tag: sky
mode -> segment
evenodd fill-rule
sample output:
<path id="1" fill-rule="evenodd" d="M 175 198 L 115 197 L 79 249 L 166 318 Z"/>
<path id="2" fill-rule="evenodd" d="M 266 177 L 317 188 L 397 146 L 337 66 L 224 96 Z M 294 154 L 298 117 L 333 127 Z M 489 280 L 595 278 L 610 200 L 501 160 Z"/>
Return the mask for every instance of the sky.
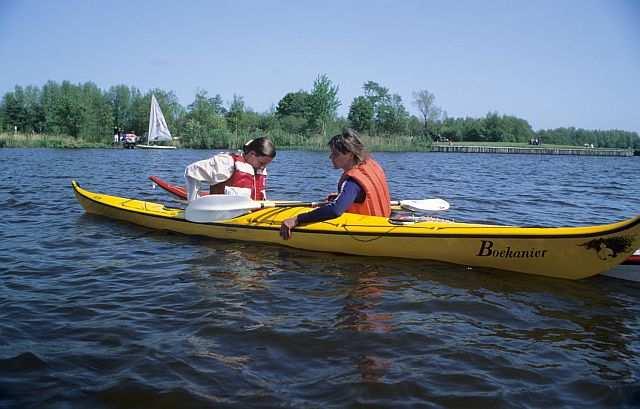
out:
<path id="1" fill-rule="evenodd" d="M 411 94 L 422 89 L 435 94 L 435 103 L 451 117 L 482 117 L 491 112 L 523 118 L 536 130 L 563 127 L 594 129 L 618 129 L 640 133 L 640 0 L 434 1 L 425 0 L 365 1 L 328 0 L 316 1 L 226 1 L 56 0 L 0 0 L 0 96 L 17 86 L 42 85 L 48 81 L 80 83 L 91 81 L 104 90 L 121 83 L 146 91 L 156 88 L 174 92 L 183 106 L 190 105 L 199 89 L 213 96 L 219 93 L 227 104 L 237 95 L 242 96 L 247 106 L 260 113 L 273 108 L 286 93 L 312 89 L 314 80 L 323 73 L 339 88 L 340 115 L 345 116 L 354 97 L 361 95 L 364 82 L 374 81 L 400 96 L 410 113 L 419 115 Z"/>

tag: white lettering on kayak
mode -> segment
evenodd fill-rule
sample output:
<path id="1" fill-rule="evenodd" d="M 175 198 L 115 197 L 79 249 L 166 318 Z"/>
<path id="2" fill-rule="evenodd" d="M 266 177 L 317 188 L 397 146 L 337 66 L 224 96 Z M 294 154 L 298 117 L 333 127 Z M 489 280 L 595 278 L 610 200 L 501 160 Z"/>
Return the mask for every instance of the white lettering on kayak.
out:
<path id="1" fill-rule="evenodd" d="M 548 250 L 532 248 L 530 250 L 518 249 L 513 249 L 509 246 L 501 249 L 494 249 L 494 242 L 487 240 L 481 240 L 481 245 L 477 256 L 485 257 L 508 258 L 544 258 Z"/>

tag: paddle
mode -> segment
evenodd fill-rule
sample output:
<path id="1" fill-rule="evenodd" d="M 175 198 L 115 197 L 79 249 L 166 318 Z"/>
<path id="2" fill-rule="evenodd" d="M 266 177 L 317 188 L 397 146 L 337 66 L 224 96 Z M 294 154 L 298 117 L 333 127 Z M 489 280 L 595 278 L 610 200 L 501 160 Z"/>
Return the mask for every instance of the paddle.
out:
<path id="1" fill-rule="evenodd" d="M 255 201 L 245 196 L 221 195 L 209 195 L 203 196 L 189 203 L 185 210 L 185 216 L 186 220 L 194 222 L 205 223 L 232 218 L 248 212 L 249 211 L 264 208 L 272 208 L 295 207 L 303 206 L 308 207 L 316 207 L 326 204 L 327 202 L 274 201 Z M 433 199 L 409 200 L 391 201 L 391 205 L 415 212 L 436 211 L 447 210 L 450 204 L 443 199 L 435 198 Z"/>
<path id="2" fill-rule="evenodd" d="M 431 199 L 423 199 L 392 201 L 389 203 L 393 206 L 400 206 L 401 208 L 415 212 L 438 211 L 442 211 L 450 209 L 450 204 L 446 200 L 438 198 L 433 198 Z"/>

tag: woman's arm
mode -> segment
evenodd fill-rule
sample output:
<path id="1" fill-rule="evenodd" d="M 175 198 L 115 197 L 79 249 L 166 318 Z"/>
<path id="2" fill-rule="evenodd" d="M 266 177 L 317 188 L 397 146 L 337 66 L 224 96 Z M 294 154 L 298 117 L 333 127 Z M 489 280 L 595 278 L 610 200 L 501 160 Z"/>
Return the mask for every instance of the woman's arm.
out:
<path id="1" fill-rule="evenodd" d="M 298 224 L 307 223 L 311 223 L 336 218 L 343 214 L 358 198 L 363 192 L 359 185 L 351 179 L 347 179 L 344 183 L 339 194 L 334 201 L 324 206 L 317 208 L 310 212 L 297 216 L 298 220 Z"/>
<path id="2" fill-rule="evenodd" d="M 356 182 L 348 178 L 342 186 L 339 194 L 334 201 L 326 205 L 283 221 L 280 233 L 285 240 L 291 237 L 291 230 L 296 226 L 300 224 L 317 222 L 336 218 L 343 214 L 354 202 L 360 202 L 364 201 L 364 192 Z"/>

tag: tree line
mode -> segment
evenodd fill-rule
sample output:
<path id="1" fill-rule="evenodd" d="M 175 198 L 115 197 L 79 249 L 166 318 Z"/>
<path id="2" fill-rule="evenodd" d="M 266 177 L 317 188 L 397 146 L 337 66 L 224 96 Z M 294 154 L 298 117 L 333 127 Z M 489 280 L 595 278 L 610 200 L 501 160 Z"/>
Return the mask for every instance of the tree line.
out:
<path id="1" fill-rule="evenodd" d="M 267 112 L 257 112 L 248 107 L 242 96 L 235 95 L 226 104 L 220 94 L 212 96 L 205 90 L 198 90 L 192 103 L 185 107 L 180 104 L 174 92 L 158 89 L 143 91 L 133 86 L 115 85 L 104 91 L 92 82 L 80 84 L 50 81 L 42 86 L 15 86 L 14 90 L 4 94 L 0 103 L 0 129 L 4 132 L 34 133 L 48 135 L 65 135 L 90 142 L 109 143 L 115 127 L 143 136 L 148 126 L 151 93 L 156 96 L 172 133 L 183 147 L 204 148 L 230 148 L 239 146 L 244 140 L 257 135 L 269 135 L 279 146 L 312 147 L 324 147 L 328 137 L 346 126 L 354 128 L 380 148 L 417 149 L 428 149 L 434 141 L 471 142 L 505 142 L 524 143 L 536 139 L 548 144 L 575 145 L 592 144 L 597 147 L 630 148 L 640 149 L 640 138 L 636 132 L 616 130 L 592 130 L 564 128 L 534 131 L 526 120 L 492 111 L 482 118 L 452 118 L 441 108 L 435 104 L 435 96 L 427 90 L 413 91 L 411 103 L 418 109 L 419 116 L 410 114 L 400 96 L 377 82 L 367 80 L 362 87 L 362 94 L 352 99 L 346 118 L 338 115 L 338 109 L 342 104 L 337 96 L 339 89 L 326 75 L 318 75 L 310 89 L 288 92 Z"/>

